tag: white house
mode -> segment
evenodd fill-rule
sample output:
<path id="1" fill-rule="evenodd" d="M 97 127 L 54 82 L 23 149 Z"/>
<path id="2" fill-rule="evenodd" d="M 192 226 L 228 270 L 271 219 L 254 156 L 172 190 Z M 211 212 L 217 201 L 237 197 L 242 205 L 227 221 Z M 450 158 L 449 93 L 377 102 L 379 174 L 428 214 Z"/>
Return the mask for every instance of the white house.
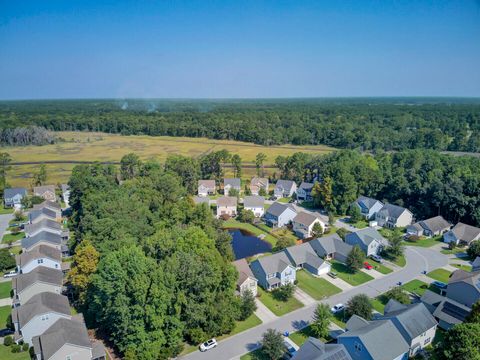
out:
<path id="1" fill-rule="evenodd" d="M 241 187 L 241 179 L 239 178 L 224 178 L 224 195 L 230 195 L 230 190 L 233 189 L 240 193 Z"/>
<path id="2" fill-rule="evenodd" d="M 281 286 L 294 283 L 296 279 L 296 268 L 291 263 L 287 256 L 284 252 L 280 252 L 257 259 L 250 264 L 251 269 L 260 286 L 266 290 L 271 290 Z"/>
<path id="3" fill-rule="evenodd" d="M 237 215 L 237 197 L 224 196 L 219 198 L 218 198 L 216 203 L 217 209 L 217 218 L 221 217 L 222 216 L 228 216 L 233 217 Z"/>
<path id="4" fill-rule="evenodd" d="M 21 273 L 28 273 L 37 268 L 38 267 L 45 267 L 60 270 L 62 262 L 62 256 L 61 251 L 50 246 L 46 245 L 40 245 L 35 247 L 31 250 L 20 254 L 16 256 L 17 269 Z"/>
<path id="5" fill-rule="evenodd" d="M 23 198 L 27 196 L 27 191 L 25 188 L 21 188 L 17 187 L 18 188 L 8 188 L 4 189 L 4 205 L 6 208 L 9 207 L 13 207 L 19 209 L 23 206 L 21 203 Z"/>
<path id="6" fill-rule="evenodd" d="M 245 210 L 249 210 L 253 212 L 256 218 L 257 217 L 262 217 L 264 214 L 264 197 L 260 196 L 245 196 L 243 201 L 244 207 Z"/>
<path id="7" fill-rule="evenodd" d="M 48 219 L 44 219 L 32 224 L 27 224 L 24 228 L 26 237 L 30 237 L 34 236 L 43 231 L 49 232 L 54 234 L 63 235 L 63 230 L 61 224 L 55 221 Z"/>
<path id="8" fill-rule="evenodd" d="M 405 227 L 411 224 L 413 220 L 413 214 L 407 209 L 400 206 L 395 205 L 391 204 L 386 204 L 376 213 L 375 218 L 379 226 L 390 228 L 401 227 Z"/>
<path id="9" fill-rule="evenodd" d="M 70 188 L 68 184 L 61 184 L 62 196 L 64 202 L 67 209 L 70 205 L 69 204 L 70 191 Z"/>
<path id="10" fill-rule="evenodd" d="M 314 236 L 313 231 L 315 224 L 319 224 L 322 229 L 322 234 L 327 226 L 322 220 L 313 214 L 305 212 L 300 212 L 292 219 L 292 224 L 294 233 L 299 237 L 303 239 L 308 238 Z"/>
<path id="11" fill-rule="evenodd" d="M 383 208 L 384 204 L 378 200 L 371 198 L 363 196 L 360 196 L 354 203 L 359 209 L 362 215 L 366 220 L 370 220 L 374 218 L 375 218 L 376 213 Z"/>
<path id="12" fill-rule="evenodd" d="M 264 215 L 264 219 L 267 225 L 280 228 L 289 224 L 297 214 L 295 208 L 290 204 L 283 204 L 278 202 L 274 202 L 268 209 Z"/>
<path id="13" fill-rule="evenodd" d="M 198 180 L 198 196 L 204 196 L 212 195 L 216 193 L 216 187 L 215 180 Z"/>
<path id="14" fill-rule="evenodd" d="M 297 186 L 295 182 L 290 180 L 278 180 L 276 184 L 275 185 L 274 192 L 274 196 L 278 198 L 291 197 L 297 190 Z"/>

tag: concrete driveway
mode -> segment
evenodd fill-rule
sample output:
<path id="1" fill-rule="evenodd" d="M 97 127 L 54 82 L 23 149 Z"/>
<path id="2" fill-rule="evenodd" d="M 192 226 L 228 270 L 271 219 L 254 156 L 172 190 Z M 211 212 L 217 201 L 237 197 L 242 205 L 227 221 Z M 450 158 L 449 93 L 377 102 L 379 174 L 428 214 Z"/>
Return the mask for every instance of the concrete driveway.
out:
<path id="1" fill-rule="evenodd" d="M 317 303 L 315 303 L 292 312 L 282 317 L 276 319 L 266 324 L 263 324 L 228 338 L 219 342 L 218 347 L 205 353 L 195 352 L 184 356 L 185 359 L 205 360 L 209 359 L 226 360 L 237 358 L 241 355 L 257 348 L 264 332 L 269 328 L 275 329 L 283 333 L 286 331 L 292 332 L 300 329 L 308 325 L 311 320 Z M 429 271 L 443 267 L 448 263 L 448 257 L 436 251 L 425 248 L 419 248 L 407 247 L 405 253 L 407 264 L 405 268 L 328 298 L 324 302 L 331 306 L 338 303 L 346 303 L 352 296 L 363 293 L 370 297 L 374 297 L 389 290 L 399 282 L 406 283 L 420 276 L 423 270 Z"/>
<path id="2" fill-rule="evenodd" d="M 12 218 L 13 220 L 13 214 L 2 214 L 4 215 L 0 215 L 0 235 L 4 236 L 3 235 L 6 231 L 8 228 L 9 222 Z"/>

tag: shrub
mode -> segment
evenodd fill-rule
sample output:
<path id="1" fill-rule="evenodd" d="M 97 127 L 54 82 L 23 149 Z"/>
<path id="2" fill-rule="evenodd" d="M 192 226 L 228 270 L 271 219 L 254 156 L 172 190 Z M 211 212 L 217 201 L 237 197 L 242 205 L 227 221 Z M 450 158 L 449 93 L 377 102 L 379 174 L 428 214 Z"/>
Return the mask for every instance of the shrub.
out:
<path id="1" fill-rule="evenodd" d="M 191 341 L 190 342 L 194 344 L 198 344 L 206 340 L 208 336 L 207 335 L 201 328 L 194 328 L 188 330 L 186 336 L 187 334 L 187 339 Z"/>
<path id="2" fill-rule="evenodd" d="M 24 343 L 22 346 L 22 351 L 28 351 L 29 349 L 30 348 L 28 343 Z"/>
<path id="3" fill-rule="evenodd" d="M 15 343 L 14 342 L 12 336 L 6 336 L 4 339 L 4 345 L 6 346 L 10 346 Z"/>
<path id="4" fill-rule="evenodd" d="M 418 242 L 420 239 L 420 237 L 416 235 L 412 235 L 408 237 L 407 240 L 407 241 L 412 242 Z"/>
<path id="5" fill-rule="evenodd" d="M 230 219 L 230 215 L 226 214 L 222 214 L 221 216 L 220 214 L 220 219 L 226 221 Z"/>
<path id="6" fill-rule="evenodd" d="M 16 263 L 15 261 L 15 257 L 11 255 L 8 249 L 0 249 L 0 271 L 4 271 L 11 268 L 15 267 Z"/>
<path id="7" fill-rule="evenodd" d="M 14 344 L 13 346 L 12 344 L 11 352 L 14 353 L 19 353 L 21 350 L 21 346 L 16 344 Z"/>
<path id="8" fill-rule="evenodd" d="M 276 299 L 280 301 L 286 302 L 287 301 L 292 297 L 295 289 L 293 284 L 289 284 L 282 286 L 273 290 L 272 292 L 272 296 Z"/>
<path id="9" fill-rule="evenodd" d="M 20 233 L 21 229 L 18 227 L 14 227 L 10 229 L 10 231 L 12 235 L 16 235 L 16 234 Z"/>

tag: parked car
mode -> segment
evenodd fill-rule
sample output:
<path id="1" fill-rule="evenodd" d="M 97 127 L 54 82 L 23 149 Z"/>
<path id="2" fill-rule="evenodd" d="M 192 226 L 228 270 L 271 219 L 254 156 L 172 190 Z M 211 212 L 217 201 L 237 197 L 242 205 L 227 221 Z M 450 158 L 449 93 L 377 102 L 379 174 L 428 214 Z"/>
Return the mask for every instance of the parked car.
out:
<path id="1" fill-rule="evenodd" d="M 295 354 L 296 350 L 288 341 L 284 341 L 283 343 L 286 350 L 287 356 L 287 357 L 291 357 Z"/>
<path id="2" fill-rule="evenodd" d="M 211 338 L 213 339 L 208 340 L 200 345 L 200 351 L 203 352 L 204 352 L 211 349 L 216 347 L 217 346 L 217 342 L 215 338 Z"/>
<path id="3" fill-rule="evenodd" d="M 15 270 L 11 270 L 13 271 L 10 271 L 4 274 L 3 277 L 5 278 L 9 278 L 13 277 L 17 275 L 17 271 Z"/>
<path id="4" fill-rule="evenodd" d="M 432 284 L 433 285 L 441 289 L 445 289 L 447 288 L 447 284 L 439 281 L 433 281 Z"/>
<path id="5" fill-rule="evenodd" d="M 6 328 L 1 330 L 0 331 L 0 337 L 3 337 L 14 334 L 14 331 L 10 329 Z"/>
<path id="6" fill-rule="evenodd" d="M 340 312 L 344 310 L 345 309 L 345 305 L 341 303 L 335 305 L 331 308 L 331 312 L 335 314 Z"/>
<path id="7" fill-rule="evenodd" d="M 364 262 L 364 268 L 368 270 L 374 269 L 373 268 L 373 266 L 367 262 Z"/>
<path id="8" fill-rule="evenodd" d="M 277 197 L 273 196 L 272 195 L 269 199 L 269 200 L 274 201 L 278 200 L 277 199 Z"/>
<path id="9" fill-rule="evenodd" d="M 378 255 L 376 255 L 374 254 L 370 256 L 371 259 L 379 263 L 382 263 L 383 261 L 383 259 Z"/>
<path id="10" fill-rule="evenodd" d="M 334 279 L 338 278 L 337 277 L 337 273 L 333 272 L 329 272 L 327 275 Z"/>

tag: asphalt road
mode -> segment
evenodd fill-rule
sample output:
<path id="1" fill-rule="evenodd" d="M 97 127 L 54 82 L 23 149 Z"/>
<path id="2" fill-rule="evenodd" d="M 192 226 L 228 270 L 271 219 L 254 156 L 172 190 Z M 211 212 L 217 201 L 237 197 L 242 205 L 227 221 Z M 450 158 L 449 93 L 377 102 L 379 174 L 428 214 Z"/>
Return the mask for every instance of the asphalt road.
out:
<path id="1" fill-rule="evenodd" d="M 197 351 L 182 357 L 182 359 L 203 360 L 215 359 L 220 360 L 238 359 L 242 355 L 259 347 L 259 342 L 264 332 L 269 328 L 273 328 L 283 333 L 287 331 L 291 332 L 302 328 L 308 324 L 312 317 L 316 304 L 299 309 L 284 316 L 267 323 L 265 323 L 219 342 L 218 347 L 204 353 Z M 405 283 L 420 276 L 423 271 L 430 271 L 445 266 L 448 262 L 448 257 L 442 254 L 437 251 L 426 248 L 406 247 L 405 255 L 408 264 L 402 269 L 386 276 L 369 282 L 331 297 L 322 302 L 332 305 L 339 303 L 346 303 L 352 296 L 363 293 L 373 297 L 385 292 L 399 282 Z"/>

